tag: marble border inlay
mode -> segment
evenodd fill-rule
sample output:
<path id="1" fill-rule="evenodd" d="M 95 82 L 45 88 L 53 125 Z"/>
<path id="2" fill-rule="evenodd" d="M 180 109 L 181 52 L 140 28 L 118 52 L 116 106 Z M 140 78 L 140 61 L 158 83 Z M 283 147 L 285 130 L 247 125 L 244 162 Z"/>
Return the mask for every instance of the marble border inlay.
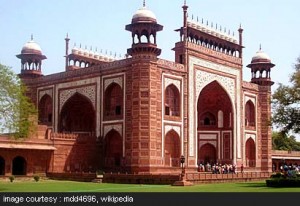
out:
<path id="1" fill-rule="evenodd" d="M 48 95 L 53 99 L 53 89 L 52 88 L 50 89 L 44 90 L 40 90 L 39 93 L 39 101 L 37 102 L 40 102 L 43 96 L 47 94 Z"/>
<path id="2" fill-rule="evenodd" d="M 180 136 L 181 133 L 181 129 L 180 126 L 169 125 L 165 125 L 165 137 L 166 135 L 166 134 L 172 130 L 173 130 L 177 133 L 180 138 L 181 134 Z"/>
<path id="3" fill-rule="evenodd" d="M 123 137 L 122 133 L 123 135 L 122 128 L 122 124 L 116 124 L 114 125 L 104 125 L 103 130 L 103 137 L 105 138 L 108 133 L 112 130 L 118 131 L 117 132 L 121 135 L 119 136 Z"/>
<path id="4" fill-rule="evenodd" d="M 178 90 L 180 92 L 181 91 L 180 80 L 177 80 L 165 77 L 165 88 L 163 89 L 166 89 L 169 85 L 173 84 Z"/>
<path id="5" fill-rule="evenodd" d="M 70 97 L 71 97 L 76 93 L 82 94 L 90 100 L 94 107 L 95 109 L 96 97 L 96 85 L 91 85 L 89 86 L 85 86 L 69 89 L 62 90 L 59 94 L 60 103 L 59 108 L 59 110 L 60 112 L 64 105 Z"/>
<path id="6" fill-rule="evenodd" d="M 110 84 L 114 83 L 118 84 L 121 88 L 122 90 L 123 88 L 123 79 L 120 75 L 120 77 L 109 78 L 104 80 L 104 92 Z"/>

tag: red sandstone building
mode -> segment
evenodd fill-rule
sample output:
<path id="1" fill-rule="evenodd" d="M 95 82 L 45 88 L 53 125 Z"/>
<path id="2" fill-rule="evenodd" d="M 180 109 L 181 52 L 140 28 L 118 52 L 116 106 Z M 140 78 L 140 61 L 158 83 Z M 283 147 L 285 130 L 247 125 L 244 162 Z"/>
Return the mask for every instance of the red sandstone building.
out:
<path id="1" fill-rule="evenodd" d="M 38 44 L 32 40 L 26 43 L 17 57 L 21 60 L 21 71 L 20 76 L 29 89 L 28 94 L 38 109 L 39 130 L 37 135 L 23 141 L 15 141 L 2 137 L 0 143 L 0 171 L 2 175 L 18 174 L 23 175 L 30 175 L 34 173 L 93 172 L 99 170 L 135 173 L 178 173 L 180 169 L 180 157 L 185 155 L 187 171 L 196 171 L 199 163 L 215 163 L 244 165 L 245 171 L 268 172 L 272 171 L 271 146 L 271 129 L 268 124 L 271 114 L 270 100 L 271 94 L 271 70 L 274 66 L 269 57 L 259 49 L 248 66 L 252 74 L 251 82 L 243 81 L 243 55 L 242 28 L 238 28 L 238 38 L 212 27 L 187 18 L 188 6 L 183 5 L 183 26 L 177 30 L 181 40 L 174 45 L 175 57 L 174 62 L 158 58 L 161 52 L 155 41 L 164 27 L 159 24 L 154 14 L 144 6 L 133 15 L 132 20 L 125 28 L 132 35 L 132 43 L 125 59 L 116 59 L 94 52 L 75 47 L 69 52 L 69 37 L 66 38 L 66 68 L 64 72 L 44 76 L 42 72 L 42 61 L 46 58 Z"/>

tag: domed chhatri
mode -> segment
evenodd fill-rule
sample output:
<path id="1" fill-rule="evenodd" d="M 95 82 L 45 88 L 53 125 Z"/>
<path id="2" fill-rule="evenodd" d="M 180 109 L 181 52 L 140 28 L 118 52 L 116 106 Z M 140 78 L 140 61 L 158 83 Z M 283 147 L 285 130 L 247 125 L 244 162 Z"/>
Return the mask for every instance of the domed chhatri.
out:
<path id="1" fill-rule="evenodd" d="M 135 14 L 133 15 L 132 19 L 132 23 L 142 23 L 146 22 L 153 23 L 157 23 L 157 20 L 155 14 L 150 10 L 146 7 L 145 2 L 144 0 L 143 5 L 143 7 L 137 10 Z"/>
<path id="2" fill-rule="evenodd" d="M 34 41 L 33 40 L 33 35 L 31 35 L 31 40 L 24 44 L 24 46 L 23 46 L 20 54 L 16 55 L 18 57 L 17 58 L 21 59 L 21 74 L 22 78 L 30 78 L 40 76 L 42 76 L 42 60 L 46 59 L 47 57 L 46 56 L 42 54 L 42 50 L 40 46 Z"/>
<path id="3" fill-rule="evenodd" d="M 38 54 L 42 55 L 42 50 L 40 46 L 33 40 L 33 36 L 31 36 L 31 40 L 24 44 L 23 48 L 22 46 L 21 54 Z"/>
<path id="4" fill-rule="evenodd" d="M 260 45 L 260 48 L 252 58 L 251 63 L 265 62 L 270 63 L 271 61 L 271 57 L 270 59 L 269 55 L 262 51 L 261 46 Z"/>

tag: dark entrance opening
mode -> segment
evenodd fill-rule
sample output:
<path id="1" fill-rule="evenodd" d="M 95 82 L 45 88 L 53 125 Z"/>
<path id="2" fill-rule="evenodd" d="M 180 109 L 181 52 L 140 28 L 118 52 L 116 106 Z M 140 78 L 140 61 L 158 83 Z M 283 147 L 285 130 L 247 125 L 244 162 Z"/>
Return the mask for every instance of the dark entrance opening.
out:
<path id="1" fill-rule="evenodd" d="M 13 160 L 13 164 L 12 173 L 14 175 L 26 175 L 26 161 L 23 157 L 19 156 L 17 158 L 16 156 Z"/>
<path id="2" fill-rule="evenodd" d="M 0 175 L 5 175 L 5 161 L 0 155 Z"/>

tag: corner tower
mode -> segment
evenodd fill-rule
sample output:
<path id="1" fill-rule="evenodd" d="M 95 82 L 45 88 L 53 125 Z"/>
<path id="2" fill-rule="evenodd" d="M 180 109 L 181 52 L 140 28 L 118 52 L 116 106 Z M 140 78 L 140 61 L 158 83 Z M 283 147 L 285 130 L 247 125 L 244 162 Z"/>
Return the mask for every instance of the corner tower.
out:
<path id="1" fill-rule="evenodd" d="M 257 158 L 261 160 L 260 165 L 261 171 L 265 171 L 272 172 L 272 160 L 271 156 L 272 148 L 272 134 L 271 127 L 269 124 L 271 116 L 271 101 L 270 103 L 271 95 L 271 86 L 275 83 L 271 79 L 271 70 L 275 65 L 271 61 L 270 57 L 262 51 L 260 46 L 259 51 L 254 55 L 249 65 L 246 67 L 251 68 L 252 77 L 251 82 L 258 85 L 258 91 L 259 89 L 258 98 L 257 118 L 258 126 L 258 133 Z"/>
<path id="2" fill-rule="evenodd" d="M 271 68 L 272 68 L 275 66 L 271 61 L 270 57 L 264 52 L 261 49 L 261 45 L 260 48 L 253 57 L 250 64 L 246 66 L 251 69 L 252 78 L 251 81 L 253 83 L 264 86 L 270 86 L 274 84 L 273 80 L 272 82 L 271 79 L 271 75 L 270 77 L 271 72 Z"/>
<path id="3" fill-rule="evenodd" d="M 125 150 L 126 166 L 130 172 L 137 173 L 143 172 L 150 173 L 156 170 L 162 163 L 161 152 L 157 152 L 160 150 L 161 141 L 162 130 L 161 132 L 162 96 L 161 88 L 162 86 L 161 78 L 162 72 L 158 65 L 158 57 L 161 53 L 161 49 L 157 48 L 157 32 L 162 30 L 164 27 L 158 24 L 155 14 L 151 11 L 147 9 L 144 2 L 143 7 L 137 10 L 132 17 L 131 24 L 126 25 L 126 30 L 132 32 L 132 46 L 127 50 L 128 54 L 132 56 L 131 61 L 131 66 L 127 73 L 126 82 L 126 109 L 126 129 Z"/>
<path id="4" fill-rule="evenodd" d="M 158 24 L 157 21 L 155 14 L 147 8 L 144 0 L 143 7 L 139 9 L 138 9 L 132 18 L 131 24 L 128 25 L 124 28 L 132 33 L 132 47 L 127 50 L 128 54 L 134 57 L 135 55 L 142 54 L 151 54 L 157 56 L 161 55 L 161 49 L 157 48 L 157 42 L 156 40 L 157 36 L 157 32 L 161 31 L 163 28 L 163 26 Z"/>
<path id="5" fill-rule="evenodd" d="M 21 59 L 21 70 L 20 77 L 23 78 L 33 78 L 37 77 L 42 76 L 42 60 L 46 59 L 46 56 L 42 54 L 42 51 L 40 46 L 33 40 L 33 36 L 31 36 L 31 40 L 29 41 L 22 47 L 21 54 L 15 55 L 18 57 L 17 58 Z"/>

